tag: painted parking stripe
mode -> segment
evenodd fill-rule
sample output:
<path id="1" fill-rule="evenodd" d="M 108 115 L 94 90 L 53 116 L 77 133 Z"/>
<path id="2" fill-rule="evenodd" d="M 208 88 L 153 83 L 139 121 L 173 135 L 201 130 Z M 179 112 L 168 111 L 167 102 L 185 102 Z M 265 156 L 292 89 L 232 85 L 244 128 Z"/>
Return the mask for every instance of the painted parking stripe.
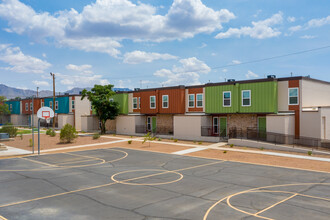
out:
<path id="1" fill-rule="evenodd" d="M 189 153 L 201 151 L 206 149 L 208 148 L 192 148 L 190 149 L 183 150 L 175 152 L 171 153 L 173 154 L 180 155 L 188 154 Z"/>

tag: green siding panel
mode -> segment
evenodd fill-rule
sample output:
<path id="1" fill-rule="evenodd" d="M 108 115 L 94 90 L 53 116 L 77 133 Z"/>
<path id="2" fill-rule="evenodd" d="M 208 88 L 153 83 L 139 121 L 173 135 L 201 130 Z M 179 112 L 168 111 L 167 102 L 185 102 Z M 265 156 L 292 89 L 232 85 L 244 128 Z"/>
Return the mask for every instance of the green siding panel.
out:
<path id="1" fill-rule="evenodd" d="M 277 81 L 270 81 L 268 82 L 263 82 L 240 84 L 238 83 L 234 85 L 223 85 L 207 87 L 205 89 L 205 104 L 205 113 L 220 113 L 218 114 L 225 113 L 277 113 Z M 251 90 L 251 106 L 242 106 L 242 90 Z M 231 91 L 231 107 L 223 107 L 223 91 Z"/>
<path id="2" fill-rule="evenodd" d="M 111 98 L 115 99 L 113 100 L 119 103 L 120 113 L 121 114 L 128 114 L 128 94 L 126 93 L 118 93 L 120 94 L 116 94 Z"/>

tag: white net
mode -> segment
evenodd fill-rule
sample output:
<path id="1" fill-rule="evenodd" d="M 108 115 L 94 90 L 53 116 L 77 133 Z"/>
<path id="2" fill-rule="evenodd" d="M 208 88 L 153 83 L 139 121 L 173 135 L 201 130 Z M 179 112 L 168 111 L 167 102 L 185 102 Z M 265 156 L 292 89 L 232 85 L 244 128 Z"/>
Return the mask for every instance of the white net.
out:
<path id="1" fill-rule="evenodd" d="M 50 118 L 46 118 L 47 125 L 48 124 L 49 124 L 51 119 Z"/>

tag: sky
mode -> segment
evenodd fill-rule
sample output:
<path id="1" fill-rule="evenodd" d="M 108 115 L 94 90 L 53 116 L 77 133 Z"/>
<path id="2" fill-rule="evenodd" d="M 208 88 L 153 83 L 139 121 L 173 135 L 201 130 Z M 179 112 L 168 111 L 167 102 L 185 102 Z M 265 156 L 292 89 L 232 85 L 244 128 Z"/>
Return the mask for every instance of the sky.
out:
<path id="1" fill-rule="evenodd" d="M 29 89 L 52 90 L 51 72 L 55 74 L 56 91 L 64 91 L 76 87 L 92 87 L 96 84 L 111 84 L 120 88 L 149 88 L 180 85 L 196 85 L 211 82 L 222 82 L 228 79 L 241 80 L 263 78 L 270 74 L 279 77 L 300 76 L 308 76 L 330 82 L 330 1 L 322 0 L 266 0 L 138 0 L 58 0 L 54 1 L 36 0 L 0 0 L 0 83 L 17 88 Z"/>

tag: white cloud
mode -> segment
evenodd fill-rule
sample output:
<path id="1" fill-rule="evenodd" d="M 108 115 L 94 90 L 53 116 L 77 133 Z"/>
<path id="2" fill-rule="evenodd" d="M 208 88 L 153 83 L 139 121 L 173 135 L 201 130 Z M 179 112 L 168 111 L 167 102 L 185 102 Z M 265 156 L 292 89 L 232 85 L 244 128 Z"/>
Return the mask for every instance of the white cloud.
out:
<path id="1" fill-rule="evenodd" d="M 275 28 L 272 28 L 272 26 L 282 23 L 283 19 L 283 17 L 282 12 L 278 12 L 278 13 L 267 19 L 260 21 L 256 22 L 252 22 L 252 27 L 245 26 L 240 28 L 230 28 L 225 32 L 221 32 L 214 37 L 217 39 L 221 39 L 235 37 L 239 38 L 242 36 L 248 36 L 252 38 L 261 39 L 270 38 L 278 36 L 282 33 L 281 32 Z"/>
<path id="2" fill-rule="evenodd" d="M 165 53 L 165 54 L 156 53 L 140 51 L 132 51 L 134 52 L 125 53 L 123 62 L 126 63 L 130 64 L 149 63 L 155 61 L 153 60 L 157 60 L 161 59 L 164 60 L 177 59 L 178 57 Z"/>
<path id="3" fill-rule="evenodd" d="M 47 57 L 46 53 L 42 53 L 42 55 L 45 59 Z"/>
<path id="4" fill-rule="evenodd" d="M 248 73 L 245 75 L 247 79 L 256 78 L 260 76 L 255 73 L 249 70 L 248 69 Z"/>
<path id="5" fill-rule="evenodd" d="M 214 53 L 211 53 L 212 56 L 216 56 L 218 54 Z"/>
<path id="6" fill-rule="evenodd" d="M 190 38 L 199 33 L 209 33 L 222 28 L 222 24 L 230 20 L 235 18 L 235 15 L 227 9 L 223 9 L 216 11 L 204 5 L 201 0 L 174 0 L 168 11 L 165 15 L 157 14 L 157 7 L 142 3 L 138 1 L 136 4 L 128 0 L 98 0 L 84 7 L 82 11 L 78 12 L 74 9 L 55 12 L 54 14 L 46 12 L 37 12 L 31 7 L 17 0 L 3 0 L 0 6 L 0 17 L 8 21 L 8 28 L 4 28 L 8 32 L 27 35 L 37 42 L 55 41 L 58 45 L 89 52 L 97 52 L 106 53 L 112 56 L 117 57 L 121 52 L 117 49 L 122 46 L 119 42 L 124 39 L 136 41 L 150 41 L 157 42 Z"/>
<path id="7" fill-rule="evenodd" d="M 42 60 L 38 58 L 27 55 L 26 55 L 21 51 L 19 47 L 13 47 L 9 45 L 4 44 L 0 44 L 0 61 L 2 61 L 10 65 L 7 67 L 3 68 L 14 72 L 25 73 L 42 73 L 52 65 L 46 61 Z"/>
<path id="8" fill-rule="evenodd" d="M 223 71 L 224 73 L 228 72 L 228 69 L 222 69 L 222 73 Z"/>
<path id="9" fill-rule="evenodd" d="M 201 49 L 206 47 L 207 45 L 207 44 L 203 42 L 201 46 L 199 48 Z"/>
<path id="10" fill-rule="evenodd" d="M 291 27 L 288 29 L 292 32 L 294 32 L 302 30 L 307 30 L 312 28 L 321 27 L 325 25 L 329 25 L 330 23 L 330 14 L 329 16 L 322 18 L 316 19 L 312 19 L 310 20 L 306 23 L 302 25 L 299 25 Z"/>
<path id="11" fill-rule="evenodd" d="M 317 37 L 313 35 L 312 35 L 304 35 L 299 38 L 304 39 L 313 39 Z"/>
<path id="12" fill-rule="evenodd" d="M 109 82 L 106 78 L 105 80 L 102 75 L 85 75 L 81 74 L 71 75 L 56 73 L 55 72 L 55 76 L 59 79 L 61 84 L 64 85 L 71 87 L 71 88 L 76 87 L 92 87 L 96 84 L 99 84 L 104 85 L 109 84 Z"/>
<path id="13" fill-rule="evenodd" d="M 291 23 L 296 21 L 296 18 L 292 16 L 289 16 L 287 19 L 287 21 Z"/>
<path id="14" fill-rule="evenodd" d="M 33 84 L 37 86 L 49 86 L 49 83 L 46 81 L 40 81 L 34 80 L 36 81 L 32 81 Z"/>
<path id="15" fill-rule="evenodd" d="M 92 66 L 88 64 L 80 65 L 80 66 L 72 64 L 68 64 L 66 67 L 66 69 L 71 70 L 82 72 L 88 70 L 92 68 Z"/>
<path id="16" fill-rule="evenodd" d="M 237 60 L 232 60 L 232 64 L 241 64 L 241 61 Z"/>
<path id="17" fill-rule="evenodd" d="M 200 74 L 206 74 L 210 72 L 211 68 L 206 64 L 202 61 L 199 60 L 195 57 L 190 57 L 192 58 L 182 59 L 178 62 L 182 65 L 178 67 L 174 65 L 171 70 L 167 69 L 162 69 L 155 72 L 154 75 L 160 77 L 167 78 L 167 80 L 162 82 L 161 84 L 166 86 L 173 85 L 178 85 L 182 84 L 187 85 L 200 84 L 199 80 Z"/>

